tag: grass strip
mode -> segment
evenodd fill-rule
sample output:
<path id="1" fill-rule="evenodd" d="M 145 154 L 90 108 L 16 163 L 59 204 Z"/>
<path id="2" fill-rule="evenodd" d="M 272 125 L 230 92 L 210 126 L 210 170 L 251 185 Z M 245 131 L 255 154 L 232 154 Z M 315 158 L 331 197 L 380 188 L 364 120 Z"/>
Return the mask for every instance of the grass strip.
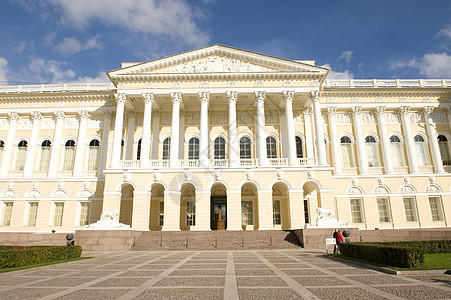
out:
<path id="1" fill-rule="evenodd" d="M 79 257 L 77 258 L 72 258 L 74 259 L 56 261 L 38 264 L 22 266 L 10 268 L 6 268 L 0 269 L 0 273 L 3 273 L 8 272 L 21 270 L 33 268 L 44 266 L 57 264 L 74 261 L 88 259 L 92 257 Z"/>

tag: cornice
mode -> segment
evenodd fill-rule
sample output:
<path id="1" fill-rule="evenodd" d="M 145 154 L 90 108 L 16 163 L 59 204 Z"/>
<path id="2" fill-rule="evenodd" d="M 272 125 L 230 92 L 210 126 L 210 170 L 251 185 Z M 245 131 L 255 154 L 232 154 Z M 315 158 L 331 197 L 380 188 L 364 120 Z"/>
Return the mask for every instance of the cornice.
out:
<path id="1" fill-rule="evenodd" d="M 377 88 L 369 90 L 365 89 L 354 88 L 352 89 L 337 90 L 323 89 L 323 93 L 322 97 L 358 97 L 356 96 L 365 97 L 370 97 L 393 96 L 398 96 L 403 95 L 404 97 L 409 96 L 430 96 L 434 95 L 439 96 L 451 94 L 451 88 L 439 88 L 441 89 L 433 88 L 403 88 L 385 89 Z"/>
<path id="2" fill-rule="evenodd" d="M 63 100 L 68 101 L 78 101 L 82 100 L 87 101 L 103 100 L 105 99 L 110 100 L 114 100 L 114 93 L 110 92 L 103 94 L 83 94 L 79 95 L 75 92 L 69 94 L 62 95 L 60 94 L 56 95 L 42 94 L 37 95 L 33 94 L 22 94 L 24 93 L 16 94 L 0 95 L 0 101 L 59 101 Z"/>

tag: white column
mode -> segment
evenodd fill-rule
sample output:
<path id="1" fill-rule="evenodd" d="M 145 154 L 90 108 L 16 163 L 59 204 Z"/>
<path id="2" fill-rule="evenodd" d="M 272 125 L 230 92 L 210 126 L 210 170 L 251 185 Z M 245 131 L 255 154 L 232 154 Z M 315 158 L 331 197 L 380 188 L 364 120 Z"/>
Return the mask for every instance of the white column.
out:
<path id="1" fill-rule="evenodd" d="M 332 156 L 334 169 L 334 173 L 335 175 L 342 174 L 342 168 L 341 155 L 340 151 L 337 131 L 335 115 L 336 113 L 336 107 L 328 107 L 327 113 L 328 112 L 329 125 L 330 137 L 330 141 L 332 148 Z"/>
<path id="2" fill-rule="evenodd" d="M 306 155 L 308 163 L 308 165 L 312 165 L 315 164 L 314 146 L 313 139 L 313 133 L 311 123 L 311 110 L 310 108 L 306 108 L 303 112 L 304 120 L 305 139 L 307 140 L 305 142 L 306 146 Z"/>
<path id="3" fill-rule="evenodd" d="M 410 173 L 418 173 L 418 166 L 416 158 L 414 144 L 410 128 L 410 122 L 408 114 L 410 107 L 406 106 L 404 106 L 400 108 L 402 124 L 405 142 L 405 143 L 407 147 L 407 155 L 409 163 L 410 169 Z"/>
<path id="4" fill-rule="evenodd" d="M 446 112 L 448 119 L 450 130 L 451 132 L 451 107 L 448 107 L 446 111 Z"/>
<path id="5" fill-rule="evenodd" d="M 283 97 L 285 104 L 285 118 L 287 134 L 288 144 L 288 151 L 289 165 L 292 166 L 298 165 L 296 150 L 296 144 L 294 127 L 293 110 L 292 105 L 294 93 L 293 91 L 283 91 Z"/>
<path id="6" fill-rule="evenodd" d="M 238 149 L 237 130 L 236 109 L 237 97 L 237 93 L 238 92 L 234 91 L 227 92 L 229 113 L 228 125 L 229 143 L 229 163 L 232 168 L 238 166 Z"/>
<path id="7" fill-rule="evenodd" d="M 359 174 L 367 174 L 368 172 L 368 164 L 365 151 L 363 135 L 361 126 L 360 113 L 361 108 L 356 106 L 354 106 L 353 108 L 352 106 L 352 111 L 354 130 L 356 143 L 358 163 L 359 165 Z"/>
<path id="8" fill-rule="evenodd" d="M 101 153 L 99 167 L 99 175 L 103 177 L 103 172 L 106 167 L 107 160 L 107 156 L 109 145 L 109 135 L 110 131 L 111 123 L 112 112 L 108 110 L 104 112 L 104 124 L 102 140 Z"/>
<path id="9" fill-rule="evenodd" d="M 151 130 L 152 106 L 154 99 L 154 93 L 143 93 L 144 103 L 144 110 L 143 127 L 142 136 L 140 164 L 141 167 L 149 167 L 149 162 L 151 138 Z"/>
<path id="10" fill-rule="evenodd" d="M 49 171 L 48 176 L 51 177 L 56 177 L 56 174 L 58 170 L 58 163 L 60 156 L 61 136 L 63 129 L 65 116 L 64 112 L 60 111 L 56 111 L 55 114 L 55 132 L 53 135 L 53 141 L 52 148 L 50 152 L 50 156 Z"/>
<path id="11" fill-rule="evenodd" d="M 432 114 L 431 114 L 434 108 L 429 106 L 430 107 L 424 107 L 424 115 L 427 132 L 429 139 L 429 143 L 431 150 L 434 167 L 436 173 L 444 173 L 443 163 L 441 157 L 437 136 L 437 133 L 432 118 Z"/>
<path id="12" fill-rule="evenodd" d="M 135 120 L 136 112 L 134 111 L 130 111 L 128 112 L 127 133 L 127 139 L 126 144 L 125 159 L 128 160 L 132 160 L 133 158 L 133 152 L 134 138 L 135 124 Z"/>
<path id="13" fill-rule="evenodd" d="M 125 108 L 126 94 L 115 94 L 117 104 L 116 108 L 116 112 L 114 128 L 113 143 L 112 147 L 111 168 L 115 168 L 119 167 L 119 163 L 122 158 L 120 157 L 121 151 L 121 144 L 122 140 L 123 130 L 124 110 Z"/>
<path id="14" fill-rule="evenodd" d="M 160 123 L 160 111 L 154 111 L 152 114 L 152 140 L 151 155 L 151 159 L 154 160 L 158 160 L 159 143 Z"/>
<path id="15" fill-rule="evenodd" d="M 327 164 L 326 151 L 324 137 L 323 123 L 322 120 L 320 102 L 320 92 L 316 91 L 311 91 L 311 99 L 313 103 L 313 110 L 315 127 L 316 141 L 317 148 L 318 160 L 320 166 L 325 166 L 329 164 Z"/>
<path id="16" fill-rule="evenodd" d="M 183 108 L 182 107 L 180 111 L 179 128 L 179 151 L 178 156 L 179 160 L 184 160 L 184 156 L 185 156 L 184 152 L 185 144 L 184 146 L 185 136 L 185 118 L 186 110 Z"/>
<path id="17" fill-rule="evenodd" d="M 179 134 L 180 112 L 180 108 L 182 97 L 180 92 L 172 92 L 171 95 L 173 105 L 172 112 L 171 133 L 170 156 L 170 167 L 178 167 L 179 140 Z"/>
<path id="18" fill-rule="evenodd" d="M 267 166 L 267 159 L 266 136 L 265 122 L 264 107 L 264 102 L 266 93 L 262 91 L 258 91 L 260 92 L 255 92 L 256 102 L 257 126 L 256 130 L 257 132 L 257 140 L 258 152 L 259 166 Z"/>
<path id="19" fill-rule="evenodd" d="M 84 165 L 83 161 L 85 145 L 86 134 L 87 124 L 89 117 L 89 113 L 85 110 L 83 111 L 79 111 L 79 114 L 80 122 L 77 141 L 75 157 L 74 166 L 73 176 L 76 177 L 81 177 L 82 170 Z"/>
<path id="20" fill-rule="evenodd" d="M 9 167 L 11 166 L 12 156 L 13 145 L 17 126 L 17 122 L 19 121 L 19 114 L 16 112 L 9 112 L 8 114 L 9 124 L 8 133 L 4 149 L 3 157 L 2 157 L 0 169 L 0 177 L 4 177 L 8 176 Z"/>
<path id="21" fill-rule="evenodd" d="M 204 168 L 208 167 L 209 159 L 209 127 L 208 112 L 209 98 L 210 100 L 209 92 L 199 92 L 199 98 L 201 106 L 200 121 L 200 130 L 199 153 L 199 160 L 200 166 Z"/>
<path id="22" fill-rule="evenodd" d="M 385 116 L 385 107 L 379 106 L 377 107 L 376 108 L 376 113 L 378 125 L 380 142 L 381 144 L 382 155 L 384 163 L 384 169 L 386 174 L 390 174 L 394 172 L 393 166 L 390 153 L 389 146 L 389 138 L 387 134 Z"/>
<path id="23" fill-rule="evenodd" d="M 36 144 L 38 136 L 38 133 L 42 116 L 40 112 L 36 111 L 32 113 L 32 128 L 30 136 L 30 142 L 27 151 L 24 169 L 24 176 L 26 177 L 30 177 L 32 176 L 33 168 L 35 160 L 34 159 L 36 156 L 36 148 L 37 150 Z"/>

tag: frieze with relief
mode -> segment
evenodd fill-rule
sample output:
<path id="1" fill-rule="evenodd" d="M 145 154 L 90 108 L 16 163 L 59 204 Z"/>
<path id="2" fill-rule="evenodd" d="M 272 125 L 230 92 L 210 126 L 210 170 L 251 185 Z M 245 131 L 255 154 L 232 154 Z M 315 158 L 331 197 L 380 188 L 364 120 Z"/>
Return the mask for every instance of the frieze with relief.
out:
<path id="1" fill-rule="evenodd" d="M 448 122 L 447 114 L 444 112 L 438 112 L 436 113 L 431 113 L 431 116 L 434 123 L 439 124 L 447 124 Z"/>
<path id="2" fill-rule="evenodd" d="M 9 126 L 9 123 L 7 119 L 0 119 L 0 130 L 8 130 Z"/>
<path id="3" fill-rule="evenodd" d="M 278 112 L 276 111 L 265 111 L 265 123 L 269 125 L 276 124 L 280 123 L 279 122 L 278 117 Z"/>
<path id="4" fill-rule="evenodd" d="M 66 117 L 64 121 L 64 128 L 67 129 L 78 129 L 79 127 L 79 120 L 77 118 L 73 117 Z"/>
<path id="5" fill-rule="evenodd" d="M 302 124 L 303 122 L 303 112 L 301 111 L 295 111 L 293 114 L 294 124 Z"/>
<path id="6" fill-rule="evenodd" d="M 413 112 L 415 113 L 409 113 L 410 122 L 413 124 L 419 124 L 424 123 L 424 119 L 422 113 L 418 112 Z"/>
<path id="7" fill-rule="evenodd" d="M 141 125 L 143 125 L 143 121 L 144 115 L 140 113 L 137 113 L 135 117 L 136 126 L 137 125 L 143 126 Z"/>
<path id="8" fill-rule="evenodd" d="M 31 119 L 27 118 L 20 118 L 17 125 L 17 129 L 31 129 L 32 127 L 32 123 Z"/>
<path id="9" fill-rule="evenodd" d="M 237 112 L 237 124 L 240 125 L 254 125 L 253 114 L 251 111 L 246 111 L 248 112 Z"/>
<path id="10" fill-rule="evenodd" d="M 210 116 L 210 122 L 211 124 L 220 125 L 227 125 L 228 123 L 228 114 L 224 112 L 212 112 Z"/>
<path id="11" fill-rule="evenodd" d="M 42 118 L 40 126 L 41 129 L 54 129 L 55 127 L 55 122 L 54 118 Z"/>
<path id="12" fill-rule="evenodd" d="M 233 58 L 216 56 L 210 56 L 212 57 L 203 58 L 199 60 L 195 61 L 188 62 L 171 69 L 163 70 L 157 70 L 156 73 L 200 73 L 223 72 L 274 72 L 278 71 L 278 70 L 254 64 L 237 59 Z"/>
<path id="13" fill-rule="evenodd" d="M 398 113 L 396 112 L 386 112 L 385 115 L 386 120 L 387 124 L 400 124 L 400 118 Z"/>
<path id="14" fill-rule="evenodd" d="M 375 114 L 371 112 L 361 113 L 361 119 L 363 124 L 376 124 L 376 121 Z"/>
<path id="15" fill-rule="evenodd" d="M 198 113 L 186 113 L 185 116 L 185 121 L 186 125 L 199 125 L 200 123 L 200 114 Z"/>
<path id="16" fill-rule="evenodd" d="M 170 113 L 161 113 L 160 118 L 161 125 L 171 125 L 171 123 L 172 117 Z"/>
<path id="17" fill-rule="evenodd" d="M 350 125 L 352 124 L 351 113 L 338 113 L 334 116 L 336 116 L 336 121 L 337 125 Z"/>
<path id="18" fill-rule="evenodd" d="M 88 120 L 88 128 L 93 129 L 98 129 L 103 128 L 103 120 L 104 118 L 100 116 L 91 116 Z"/>

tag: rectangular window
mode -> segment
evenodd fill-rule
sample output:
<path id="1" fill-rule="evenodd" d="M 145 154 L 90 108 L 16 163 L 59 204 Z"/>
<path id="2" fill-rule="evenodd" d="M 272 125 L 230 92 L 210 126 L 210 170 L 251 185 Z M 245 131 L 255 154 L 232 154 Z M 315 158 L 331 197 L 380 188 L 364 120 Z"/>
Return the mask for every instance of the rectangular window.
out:
<path id="1" fill-rule="evenodd" d="M 418 220 L 417 214 L 416 211 L 415 199 L 412 197 L 408 197 L 410 198 L 403 198 L 405 213 L 406 217 L 406 221 L 411 222 L 417 222 Z"/>
<path id="2" fill-rule="evenodd" d="M 386 222 L 391 222 L 391 217 L 388 198 L 377 198 L 377 205 L 379 217 L 379 222 L 383 223 Z"/>
<path id="3" fill-rule="evenodd" d="M 160 201 L 162 202 L 159 202 L 159 226 L 163 226 L 164 222 L 164 201 Z"/>
<path id="4" fill-rule="evenodd" d="M 280 200 L 274 200 L 273 203 L 273 225 L 281 225 L 281 204 Z"/>
<path id="5" fill-rule="evenodd" d="M 429 197 L 429 202 L 431 210 L 432 220 L 435 221 L 444 221 L 443 211 L 440 197 Z"/>
<path id="6" fill-rule="evenodd" d="M 186 204 L 186 225 L 189 226 L 195 226 L 196 216 L 195 206 L 195 202 L 193 201 L 187 201 Z"/>
<path id="7" fill-rule="evenodd" d="M 53 208 L 52 225 L 55 226 L 62 226 L 63 213 L 64 209 L 64 202 L 53 202 Z"/>
<path id="8" fill-rule="evenodd" d="M 27 205 L 27 211 L 26 226 L 36 226 L 37 215 L 38 209 L 38 202 L 28 202 Z"/>
<path id="9" fill-rule="evenodd" d="M 254 225 L 253 218 L 253 201 L 243 201 L 241 202 L 242 206 L 242 225 Z"/>
<path id="10" fill-rule="evenodd" d="M 79 219 L 78 226 L 84 226 L 89 224 L 90 210 L 90 203 L 88 202 L 80 202 L 79 205 Z"/>
<path id="11" fill-rule="evenodd" d="M 361 199 L 350 199 L 351 211 L 352 222 L 355 223 L 363 223 L 363 215 L 362 204 Z"/>
<path id="12" fill-rule="evenodd" d="M 11 223 L 11 219 L 13 206 L 13 202 L 2 202 L 2 210 L 1 225 L 4 226 L 9 226 Z"/>

